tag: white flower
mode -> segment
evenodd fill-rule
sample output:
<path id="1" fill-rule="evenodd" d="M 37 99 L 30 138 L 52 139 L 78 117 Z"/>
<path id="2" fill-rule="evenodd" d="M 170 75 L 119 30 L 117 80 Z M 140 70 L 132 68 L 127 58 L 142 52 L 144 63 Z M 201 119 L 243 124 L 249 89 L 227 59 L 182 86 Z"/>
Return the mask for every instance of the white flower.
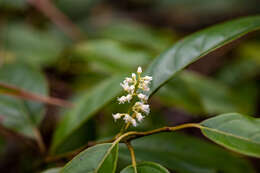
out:
<path id="1" fill-rule="evenodd" d="M 131 121 L 132 124 L 135 128 L 137 125 L 137 124 L 136 120 L 132 118 Z"/>
<path id="2" fill-rule="evenodd" d="M 134 110 L 140 110 L 145 113 L 148 114 L 150 113 L 150 109 L 148 104 L 145 104 L 141 102 L 136 102 L 134 106 Z"/>
<path id="3" fill-rule="evenodd" d="M 148 76 L 144 76 L 146 77 L 142 77 L 140 80 L 140 84 L 139 82 L 138 88 L 142 89 L 144 91 L 150 91 L 149 85 L 152 79 L 152 77 Z"/>
<path id="4" fill-rule="evenodd" d="M 140 74 L 142 73 L 142 68 L 139 66 L 137 70 L 137 73 Z"/>
<path id="5" fill-rule="evenodd" d="M 128 91 L 129 93 L 133 94 L 134 90 L 135 90 L 135 86 L 134 85 L 130 85 L 132 86 L 129 86 Z"/>
<path id="6" fill-rule="evenodd" d="M 143 101 L 147 101 L 148 99 L 149 98 L 145 95 L 141 93 L 137 95 L 139 99 Z"/>
<path id="7" fill-rule="evenodd" d="M 129 93 L 133 93 L 135 89 L 135 87 L 136 86 L 132 85 L 130 87 L 128 83 L 124 81 L 125 82 L 121 83 L 120 84 L 125 91 Z"/>
<path id="8" fill-rule="evenodd" d="M 124 83 L 128 83 L 128 84 L 133 82 L 133 79 L 128 77 L 126 77 L 124 81 Z"/>
<path id="9" fill-rule="evenodd" d="M 137 74 L 132 72 L 131 77 L 126 77 L 122 83 L 120 83 L 121 87 L 127 92 L 127 95 L 117 98 L 119 104 L 123 104 L 127 102 L 132 104 L 134 105 L 129 109 L 132 109 L 133 113 L 132 114 L 120 113 L 112 114 L 112 115 L 115 120 L 119 119 L 123 117 L 123 119 L 128 125 L 131 124 L 134 126 L 137 126 L 137 122 L 141 122 L 144 118 L 144 114 L 149 114 L 150 112 L 150 107 L 147 103 L 148 97 L 144 92 L 143 94 L 141 90 L 145 91 L 149 91 L 150 90 L 149 85 L 153 78 L 149 76 L 141 77 L 142 69 L 140 66 L 137 69 Z M 136 100 L 136 98 L 140 100 L 138 102 L 132 103 L 132 100 Z M 138 73 L 138 78 L 137 76 Z"/>
<path id="10" fill-rule="evenodd" d="M 127 100 L 128 99 L 124 96 L 121 97 L 117 99 L 120 105 L 121 104 L 122 104 L 126 102 Z"/>
<path id="11" fill-rule="evenodd" d="M 143 90 L 148 92 L 149 90 L 150 92 L 150 88 L 146 86 L 143 86 L 142 90 L 143 88 Z"/>
<path id="12" fill-rule="evenodd" d="M 140 83 L 138 87 L 139 88 L 143 90 L 144 91 L 150 91 L 150 87 L 149 89 L 148 84 L 144 83 Z"/>
<path id="13" fill-rule="evenodd" d="M 129 94 L 125 97 L 127 102 L 130 102 L 131 98 L 132 100 L 132 96 L 133 95 Z"/>
<path id="14" fill-rule="evenodd" d="M 115 120 L 120 119 L 122 115 L 123 114 L 117 113 L 116 114 L 112 114 L 112 115 L 114 119 Z"/>
<path id="15" fill-rule="evenodd" d="M 148 104 L 142 104 L 141 108 L 144 113 L 149 114 L 150 113 L 150 109 Z"/>
<path id="16" fill-rule="evenodd" d="M 152 77 L 150 76 L 146 76 L 141 79 L 144 79 L 146 81 L 150 81 L 148 82 L 152 81 Z"/>
<path id="17" fill-rule="evenodd" d="M 135 73 L 131 73 L 133 74 L 131 75 L 133 80 L 135 81 L 136 77 L 136 74 Z"/>
<path id="18" fill-rule="evenodd" d="M 143 120 L 144 116 L 143 117 L 141 113 L 137 113 L 136 116 L 137 120 L 140 122 Z"/>
<path id="19" fill-rule="evenodd" d="M 145 80 L 141 83 L 143 83 L 143 85 L 147 86 L 147 88 L 150 83 L 150 81 L 146 80 Z"/>
<path id="20" fill-rule="evenodd" d="M 119 84 L 121 85 L 121 87 L 126 91 L 130 90 L 129 89 L 129 87 L 128 83 L 124 82 Z"/>
<path id="21" fill-rule="evenodd" d="M 124 118 L 122 119 L 126 122 L 125 123 L 131 122 L 132 118 L 129 114 L 125 114 Z"/>

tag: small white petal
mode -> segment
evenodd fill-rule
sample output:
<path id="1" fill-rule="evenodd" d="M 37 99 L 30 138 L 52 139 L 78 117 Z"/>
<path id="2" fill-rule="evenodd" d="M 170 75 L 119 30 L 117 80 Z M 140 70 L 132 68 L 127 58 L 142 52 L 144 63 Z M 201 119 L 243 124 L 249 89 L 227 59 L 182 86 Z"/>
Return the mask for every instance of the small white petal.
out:
<path id="1" fill-rule="evenodd" d="M 136 102 L 134 106 L 134 107 L 138 107 L 142 106 L 142 102 Z"/>
<path id="2" fill-rule="evenodd" d="M 129 93 L 133 94 L 134 90 L 135 90 L 135 86 L 133 85 L 132 85 L 128 87 L 126 91 Z"/>
<path id="3" fill-rule="evenodd" d="M 136 116 L 137 120 L 140 122 L 143 120 L 144 116 L 143 117 L 141 113 L 137 113 Z"/>
<path id="4" fill-rule="evenodd" d="M 140 74 L 142 73 L 142 68 L 139 66 L 137 70 L 137 73 Z"/>
<path id="5" fill-rule="evenodd" d="M 119 104 L 122 104 L 126 102 L 127 100 L 128 99 L 124 96 L 123 96 L 119 98 L 118 97 Z"/>
<path id="6" fill-rule="evenodd" d="M 113 118 L 116 120 L 121 118 L 122 114 L 118 113 L 114 114 L 112 114 Z"/>
<path id="7" fill-rule="evenodd" d="M 150 83 L 150 81 L 146 80 L 144 82 L 143 80 L 143 85 L 147 85 L 147 87 Z"/>
<path id="8" fill-rule="evenodd" d="M 126 123 L 131 122 L 132 117 L 127 114 L 126 113 L 123 119 L 125 122 Z"/>
<path id="9" fill-rule="evenodd" d="M 129 103 L 132 98 L 132 95 L 130 94 L 128 94 L 125 99 L 126 99 L 127 103 L 128 101 Z"/>
<path id="10" fill-rule="evenodd" d="M 142 100 L 143 101 L 147 101 L 148 99 L 149 98 L 145 95 L 141 93 L 139 95 L 138 93 L 138 98 Z"/>
<path id="11" fill-rule="evenodd" d="M 126 91 L 130 90 L 129 89 L 129 87 L 128 83 L 120 83 L 121 87 Z"/>
<path id="12" fill-rule="evenodd" d="M 131 121 L 132 124 L 135 128 L 137 125 L 137 124 L 136 120 L 132 118 Z"/>
<path id="13" fill-rule="evenodd" d="M 143 85 L 142 89 L 145 91 L 150 91 L 150 88 L 148 86 L 144 85 Z"/>
<path id="14" fill-rule="evenodd" d="M 145 105 L 144 103 L 141 108 L 143 112 L 146 112 L 144 113 L 149 114 L 150 113 L 150 109 L 148 104 Z"/>
<path id="15" fill-rule="evenodd" d="M 132 73 L 132 78 L 135 79 L 136 79 L 136 74 L 134 73 Z"/>
<path id="16" fill-rule="evenodd" d="M 134 106 L 136 110 L 137 109 L 138 111 L 138 109 L 147 114 L 148 114 L 150 113 L 150 109 L 148 104 L 144 104 L 141 102 L 136 102 Z"/>
<path id="17" fill-rule="evenodd" d="M 150 76 L 146 76 L 141 78 L 145 81 L 144 82 L 150 83 L 153 79 L 154 78 Z"/>
<path id="18" fill-rule="evenodd" d="M 152 77 L 150 76 L 146 76 L 141 79 L 143 79 L 147 81 L 151 81 L 152 79 Z"/>
<path id="19" fill-rule="evenodd" d="M 124 81 L 127 83 L 132 83 L 133 81 L 133 79 L 128 77 L 126 77 Z"/>

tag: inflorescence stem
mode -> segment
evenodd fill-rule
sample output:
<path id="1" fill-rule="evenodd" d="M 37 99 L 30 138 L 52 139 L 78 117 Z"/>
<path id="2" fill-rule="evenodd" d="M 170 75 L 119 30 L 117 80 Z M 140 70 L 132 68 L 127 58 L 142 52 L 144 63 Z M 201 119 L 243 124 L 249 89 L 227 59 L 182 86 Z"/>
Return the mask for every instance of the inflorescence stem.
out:
<path id="1" fill-rule="evenodd" d="M 137 173 L 136 160 L 135 156 L 134 149 L 131 144 L 130 142 L 125 142 L 125 143 L 127 146 L 131 156 L 132 164 L 132 165 L 134 169 L 134 173 Z"/>

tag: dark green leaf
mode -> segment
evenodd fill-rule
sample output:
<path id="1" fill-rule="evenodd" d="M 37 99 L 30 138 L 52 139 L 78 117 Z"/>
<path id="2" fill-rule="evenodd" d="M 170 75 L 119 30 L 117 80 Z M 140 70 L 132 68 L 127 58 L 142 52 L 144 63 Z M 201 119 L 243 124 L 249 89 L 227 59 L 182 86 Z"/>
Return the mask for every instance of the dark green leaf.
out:
<path id="1" fill-rule="evenodd" d="M 1 29 L 0 36 L 1 43 L 5 51 L 4 55 L 9 55 L 9 57 L 5 56 L 3 58 L 11 61 L 15 60 L 29 63 L 35 65 L 45 65 L 54 62 L 58 57 L 62 50 L 64 45 L 62 41 L 58 39 L 54 34 L 47 32 L 41 32 L 27 25 L 16 23 L 15 24 L 11 24 Z"/>
<path id="2" fill-rule="evenodd" d="M 93 147 L 89 148 L 82 152 L 67 164 L 65 166 L 61 171 L 61 173 L 92 173 L 96 172 L 101 173 L 114 173 L 116 169 L 118 154 L 118 144 L 116 143 L 106 143 L 104 144 L 99 144 Z"/>
<path id="3" fill-rule="evenodd" d="M 0 8 L 4 8 L 2 7 L 7 8 L 21 9 L 25 9 L 27 6 L 26 0 L 11 0 L 13 1 L 5 0 L 1 0 L 0 3 Z"/>
<path id="4" fill-rule="evenodd" d="M 156 163 L 150 162 L 145 162 L 137 164 L 137 172 L 140 173 L 169 173 L 169 171 L 167 169 L 160 165 Z M 133 165 L 132 167 L 131 165 L 127 167 L 120 172 L 121 173 L 135 173 L 134 170 Z"/>
<path id="5" fill-rule="evenodd" d="M 135 22 L 126 20 L 122 21 L 114 20 L 116 21 L 113 21 L 100 32 L 100 35 L 106 38 L 122 41 L 122 42 L 138 46 L 138 47 L 142 47 L 147 48 L 151 50 L 155 50 L 157 52 L 162 51 L 168 47 L 171 43 L 173 39 L 173 37 L 176 37 L 171 33 L 167 33 L 162 31 L 158 31 L 159 29 L 155 30 L 153 29 Z"/>
<path id="6" fill-rule="evenodd" d="M 100 39 L 101 40 L 93 40 L 81 43 L 75 48 L 75 53 L 82 58 L 87 61 L 92 63 L 92 68 L 104 72 L 122 72 L 130 71 L 134 69 L 139 65 L 143 65 L 147 63 L 150 57 L 151 57 L 147 52 L 139 50 L 129 48 L 123 44 L 117 41 Z"/>
<path id="7" fill-rule="evenodd" d="M 260 16 L 253 17 L 248 17 L 240 19 L 235 20 L 214 26 L 198 32 L 189 36 L 178 42 L 172 47 L 167 51 L 162 54 L 151 63 L 146 72 L 149 75 L 153 77 L 153 82 L 152 80 L 150 94 L 154 93 L 155 91 L 170 79 L 171 79 L 174 74 L 193 62 L 199 59 L 209 53 L 246 34 L 249 32 L 256 30 L 260 28 Z"/>
<path id="8" fill-rule="evenodd" d="M 51 152 L 54 153 L 60 146 L 66 144 L 66 140 L 70 140 L 70 137 L 75 137 L 76 131 L 83 127 L 90 118 L 106 104 L 114 98 L 120 93 L 121 89 L 119 83 L 124 79 L 120 76 L 116 76 L 101 83 L 93 88 L 92 90 L 82 94 L 82 95 L 75 100 L 75 107 L 65 112 L 65 116 L 58 126 L 55 132 L 52 145 Z"/>
<path id="9" fill-rule="evenodd" d="M 52 168 L 50 169 L 49 169 L 45 171 L 41 172 L 44 173 L 60 173 L 61 168 Z"/>
<path id="10" fill-rule="evenodd" d="M 218 172 L 227 173 L 253 173 L 254 171 L 250 164 L 246 161 L 213 144 L 208 143 L 191 136 L 184 135 L 177 133 L 164 133 L 145 137 L 135 140 L 132 143 L 135 150 L 137 161 L 152 161 L 160 164 L 170 169 L 178 172 L 187 173 L 214 173 Z M 120 151 L 119 156 L 120 160 L 131 160 L 128 149 L 123 144 L 122 148 L 120 145 Z"/>
<path id="11" fill-rule="evenodd" d="M 0 95 L 0 114 L 2 118 L 2 122 L 4 126 L 20 133 L 27 136 L 31 137 L 35 137 L 35 133 L 34 130 L 41 121 L 43 117 L 45 109 L 43 104 L 24 100 L 15 98 L 11 96 Z M 11 64 L 0 67 L 0 82 L 4 82 L 4 83 L 12 85 L 17 86 L 22 89 L 27 90 L 33 93 L 39 94 L 43 96 L 47 96 L 48 94 L 47 83 L 42 73 L 35 69 L 30 66 L 22 64 Z"/>
<path id="12" fill-rule="evenodd" d="M 175 76 L 175 78 L 169 81 L 165 86 L 161 88 L 158 94 L 163 101 L 171 105 L 175 105 L 196 114 L 212 114 L 232 112 L 249 113 L 254 113 L 255 110 L 253 102 L 253 95 L 250 97 L 252 101 L 249 102 L 241 91 L 235 92 L 234 88 L 231 89 L 229 86 L 222 82 L 191 72 L 185 71 Z M 255 95 L 255 93 L 252 87 L 244 89 L 250 91 Z M 250 96 L 249 91 L 245 95 Z M 242 87 L 245 88 L 245 86 Z"/>
<path id="13" fill-rule="evenodd" d="M 230 113 L 228 114 L 224 114 L 204 121 L 200 124 L 203 126 L 202 131 L 204 135 L 212 140 L 217 143 L 227 148 L 240 153 L 247 155 L 256 157 L 260 157 L 260 119 L 247 116 L 235 113 Z"/>

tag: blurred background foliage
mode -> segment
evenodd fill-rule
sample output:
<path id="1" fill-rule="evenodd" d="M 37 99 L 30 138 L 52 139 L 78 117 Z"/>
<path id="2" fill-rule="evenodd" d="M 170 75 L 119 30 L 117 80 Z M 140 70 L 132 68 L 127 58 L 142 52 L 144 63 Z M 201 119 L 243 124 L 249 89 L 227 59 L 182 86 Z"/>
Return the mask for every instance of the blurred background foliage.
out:
<path id="1" fill-rule="evenodd" d="M 256 0 L 129 0 L 122 1 L 108 0 L 0 0 L 0 81 L 43 95 L 67 99 L 80 105 L 79 111 L 70 111 L 70 108 L 62 109 L 29 101 L 25 101 L 5 95 L 0 95 L 0 172 L 39 172 L 47 168 L 61 166 L 68 160 L 51 163 L 42 162 L 35 140 L 39 139 L 40 134 L 48 149 L 51 145 L 54 131 L 57 124 L 66 114 L 70 113 L 80 117 L 80 113 L 89 111 L 84 107 L 92 101 L 86 98 L 90 95 L 95 96 L 95 88 L 106 87 L 111 89 L 111 85 L 105 83 L 107 79 L 117 75 L 127 75 L 136 69 L 138 65 L 145 67 L 159 54 L 184 36 L 216 23 L 243 16 L 254 15 L 260 13 L 260 2 Z M 152 113 L 137 129 L 146 130 L 167 125 L 174 125 L 189 122 L 198 122 L 206 117 L 213 116 L 220 113 L 237 112 L 255 116 L 259 115 L 260 37 L 259 31 L 228 45 L 202 59 L 188 67 L 186 71 L 179 73 L 153 96 L 151 101 Z M 240 158 L 236 154 L 223 150 L 207 141 L 198 133 L 188 130 L 183 134 L 177 134 L 171 137 L 164 135 L 138 140 L 135 144 L 138 150 L 137 159 L 157 161 L 174 172 L 193 173 L 218 173 L 260 172 L 259 160 L 250 158 Z M 120 123 L 115 124 L 110 113 L 124 110 L 124 106 L 118 107 L 113 100 L 108 106 L 105 100 L 102 111 L 96 110 L 94 116 L 90 116 L 83 128 L 78 129 L 78 135 L 65 142 L 64 148 L 59 148 L 61 152 L 69 151 L 81 146 L 89 141 L 103 139 L 113 136 L 119 129 Z M 130 162 L 126 149 L 122 146 L 120 156 L 120 166 Z M 162 143 L 165 143 L 159 152 L 157 146 Z M 187 144 L 193 146 L 187 151 Z M 148 149 L 146 143 L 153 144 Z M 158 144 L 154 138 L 159 138 Z M 196 140 L 193 136 L 201 138 Z"/>

